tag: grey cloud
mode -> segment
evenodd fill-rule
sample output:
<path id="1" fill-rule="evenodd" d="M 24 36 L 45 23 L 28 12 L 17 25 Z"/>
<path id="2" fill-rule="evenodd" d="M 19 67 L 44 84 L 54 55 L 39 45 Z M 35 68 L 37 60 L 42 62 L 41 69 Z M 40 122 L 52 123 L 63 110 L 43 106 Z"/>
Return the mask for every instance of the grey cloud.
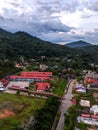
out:
<path id="1" fill-rule="evenodd" d="M 16 6 L 20 6 L 18 7 L 23 10 L 22 14 L 20 16 L 18 13 L 16 9 L 9 9 L 5 8 L 3 9 L 5 16 L 7 13 L 7 17 L 11 18 L 12 16 L 13 18 L 14 19 L 18 21 L 31 22 L 33 21 L 34 24 L 34 22 L 36 23 L 38 21 L 42 21 L 42 22 L 46 21 L 50 19 L 53 20 L 51 19 L 58 18 L 58 20 L 60 16 L 54 16 L 53 18 L 53 14 L 56 13 L 60 13 L 62 11 L 67 11 L 71 12 L 75 11 L 78 5 L 78 1 L 77 3 L 78 0 L 71 0 L 73 1 L 68 3 L 64 2 L 62 4 L 62 1 L 56 0 L 51 1 L 53 2 L 49 1 L 43 0 L 42 1 L 40 0 L 36 0 L 36 5 L 32 5 L 33 1 L 29 6 L 32 8 L 34 6 L 36 6 L 36 9 L 33 13 L 33 10 L 31 10 L 30 14 L 25 12 L 26 8 L 26 7 L 23 6 L 13 2 L 9 3 Z M 29 1 L 29 2 L 27 1 L 26 0 L 27 4 L 30 3 L 30 0 Z"/>
<path id="2" fill-rule="evenodd" d="M 90 18 L 94 15 L 88 14 L 86 14 L 86 13 L 82 15 L 81 18 Z"/>
<path id="3" fill-rule="evenodd" d="M 2 24 L 6 23 L 10 21 L 15 21 L 11 18 L 6 18 L 2 16 L 0 16 L 0 24 Z"/>
<path id="4" fill-rule="evenodd" d="M 38 7 L 38 11 L 45 12 L 53 13 L 60 12 L 60 2 L 58 1 L 52 1 L 54 2 L 48 1 L 50 2 L 44 1 L 45 2 L 38 0 L 37 3 Z"/>
<path id="5" fill-rule="evenodd" d="M 8 10 L 10 9 L 4 8 L 3 7 L 3 12 L 5 17 L 9 18 L 13 18 L 12 19 L 16 17 L 18 15 L 16 10 L 12 9 Z"/>
<path id="6" fill-rule="evenodd" d="M 88 7 L 89 9 L 94 11 L 98 11 L 98 0 L 97 1 L 95 0 L 93 2 L 88 5 Z"/>
<path id="7" fill-rule="evenodd" d="M 51 20 L 53 21 L 50 20 L 48 21 L 44 24 L 41 26 L 48 31 L 47 32 L 49 31 L 52 32 L 50 31 L 55 32 L 66 32 L 71 30 L 69 29 L 73 29 L 69 27 L 64 25 L 59 21 L 61 20 Z"/>
<path id="8" fill-rule="evenodd" d="M 79 1 L 77 0 L 71 0 L 70 2 L 66 1 L 59 1 L 61 0 L 51 1 L 53 2 L 50 1 L 46 2 L 48 1 L 43 1 L 37 0 L 38 10 L 39 11 L 44 13 L 48 12 L 49 13 L 60 13 L 62 11 L 68 12 L 72 13 L 70 12 L 75 12 L 77 9 L 79 5 Z"/>
<path id="9" fill-rule="evenodd" d="M 0 21 L 4 21 L 5 20 L 4 17 L 3 18 L 0 14 Z"/>
<path id="10" fill-rule="evenodd" d="M 62 10 L 64 10 L 71 13 L 76 11 L 78 9 L 79 5 L 79 1 L 77 0 L 71 0 L 73 1 L 68 3 L 62 4 L 61 8 L 62 6 Z"/>
<path id="11" fill-rule="evenodd" d="M 74 35 L 76 36 L 72 36 L 72 38 L 76 39 L 80 39 L 78 40 L 83 39 L 85 38 L 82 36 L 78 36 Z"/>
<path id="12" fill-rule="evenodd" d="M 9 4 L 10 4 L 17 8 L 19 5 L 18 3 L 14 2 L 9 2 Z"/>
<path id="13" fill-rule="evenodd" d="M 28 22 L 27 27 L 24 28 L 28 28 L 28 31 L 32 34 L 36 35 L 40 37 L 42 35 L 52 33 L 50 34 L 54 33 L 57 34 L 55 33 L 64 32 L 69 32 L 72 28 L 69 27 L 64 25 L 59 21 L 61 20 L 55 19 L 57 20 L 50 19 L 50 20 L 46 22 L 46 20 L 43 24 L 43 22 L 29 23 Z"/>
<path id="14" fill-rule="evenodd" d="M 84 0 L 82 3 L 83 7 L 84 9 L 84 7 L 90 10 L 94 11 L 98 11 L 98 0 Z"/>
<path id="15" fill-rule="evenodd" d="M 72 39 L 74 38 L 70 38 L 72 37 L 68 36 L 66 32 L 62 34 L 62 35 L 57 32 L 52 32 L 50 33 L 49 31 L 48 33 L 44 33 L 40 35 L 40 38 L 44 40 L 47 39 L 47 40 L 52 42 L 55 43 L 67 42 Z"/>

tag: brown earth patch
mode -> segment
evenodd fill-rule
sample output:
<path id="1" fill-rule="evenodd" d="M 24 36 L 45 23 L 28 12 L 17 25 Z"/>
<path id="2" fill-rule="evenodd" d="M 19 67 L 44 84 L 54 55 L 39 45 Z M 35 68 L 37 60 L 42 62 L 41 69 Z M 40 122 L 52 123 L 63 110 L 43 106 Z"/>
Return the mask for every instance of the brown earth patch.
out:
<path id="1" fill-rule="evenodd" d="M 8 109 L 2 109 L 4 110 L 0 111 L 0 119 L 2 119 L 8 117 L 15 116 L 15 114 L 12 110 Z"/>
<path id="2" fill-rule="evenodd" d="M 28 105 L 29 107 L 29 104 L 23 103 L 21 104 L 19 104 L 14 107 L 14 109 L 13 109 L 16 114 L 19 113 L 21 113 Z"/>

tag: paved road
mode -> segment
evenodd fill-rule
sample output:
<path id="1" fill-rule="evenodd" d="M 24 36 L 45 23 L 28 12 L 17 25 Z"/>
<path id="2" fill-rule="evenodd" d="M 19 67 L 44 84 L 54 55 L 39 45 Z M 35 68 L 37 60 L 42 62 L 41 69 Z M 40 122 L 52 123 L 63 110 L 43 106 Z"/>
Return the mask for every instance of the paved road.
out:
<path id="1" fill-rule="evenodd" d="M 72 94 L 72 90 L 73 84 L 75 80 L 71 80 L 69 84 L 69 86 L 67 94 L 64 95 L 64 99 L 62 101 L 60 108 L 61 115 L 58 123 L 57 128 L 56 130 L 63 130 L 64 126 L 64 120 L 65 116 L 64 118 L 64 113 L 66 113 L 67 109 L 72 105 L 71 102 Z"/>

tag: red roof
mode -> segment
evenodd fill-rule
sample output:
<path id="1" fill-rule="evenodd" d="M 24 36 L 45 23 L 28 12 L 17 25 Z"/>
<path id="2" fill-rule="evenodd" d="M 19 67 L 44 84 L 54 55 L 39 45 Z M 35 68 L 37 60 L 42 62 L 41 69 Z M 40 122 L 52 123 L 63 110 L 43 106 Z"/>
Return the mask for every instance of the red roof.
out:
<path id="1" fill-rule="evenodd" d="M 85 78 L 84 81 L 90 83 L 94 83 L 98 84 L 98 80 L 96 79 L 89 78 Z"/>
<path id="2" fill-rule="evenodd" d="M 8 88 L 12 88 L 15 89 L 13 88 L 18 89 L 21 87 L 19 86 L 12 86 Z"/>
<path id="3" fill-rule="evenodd" d="M 98 115 L 94 115 L 86 114 L 81 114 L 82 118 L 83 117 L 91 118 L 89 117 L 93 118 L 98 119 Z"/>
<path id="4" fill-rule="evenodd" d="M 34 76 L 30 77 L 31 76 L 27 77 L 29 76 L 13 76 L 15 75 L 9 77 L 14 80 L 15 79 L 37 79 L 46 80 L 51 78 L 45 77 L 38 77 Z"/>
<path id="5" fill-rule="evenodd" d="M 82 117 L 86 117 L 89 118 L 90 116 L 90 114 L 81 114 Z"/>
<path id="6" fill-rule="evenodd" d="M 23 72 L 22 71 L 21 76 L 35 76 L 42 77 L 45 76 L 43 77 L 52 76 L 52 72 L 40 72 L 35 71 L 31 72 Z"/>
<path id="7" fill-rule="evenodd" d="M 76 99 L 71 99 L 73 105 L 76 105 L 77 102 Z"/>
<path id="8" fill-rule="evenodd" d="M 37 86 L 37 90 L 44 90 L 45 91 L 47 87 L 50 87 L 50 83 L 44 82 L 37 82 L 36 85 Z"/>
<path id="9" fill-rule="evenodd" d="M 4 84 L 2 85 L 7 85 L 9 82 L 10 81 L 6 78 L 2 78 L 4 79 L 1 79 L 1 82 Z"/>
<path id="10" fill-rule="evenodd" d="M 92 118 L 98 119 L 98 115 L 91 115 Z"/>
<path id="11" fill-rule="evenodd" d="M 13 75 L 9 77 L 12 79 L 22 78 L 29 79 L 37 79 L 46 80 L 51 78 L 48 76 L 52 76 L 52 72 L 40 72 L 34 71 L 32 72 L 22 72 L 20 76 L 15 76 Z"/>

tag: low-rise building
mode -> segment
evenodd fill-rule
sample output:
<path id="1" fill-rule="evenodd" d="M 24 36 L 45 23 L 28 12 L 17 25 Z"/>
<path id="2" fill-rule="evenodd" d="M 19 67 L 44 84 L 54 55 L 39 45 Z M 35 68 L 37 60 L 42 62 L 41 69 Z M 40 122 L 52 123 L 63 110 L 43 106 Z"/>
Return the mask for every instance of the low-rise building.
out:
<path id="1" fill-rule="evenodd" d="M 80 105 L 83 106 L 90 107 L 90 101 L 86 100 L 82 100 L 81 98 Z"/>
<path id="2" fill-rule="evenodd" d="M 98 113 L 98 105 L 95 105 L 90 108 L 90 113 L 94 113 L 92 114 L 97 115 Z"/>
<path id="3" fill-rule="evenodd" d="M 21 88 L 25 88 L 29 87 L 30 83 L 28 82 L 22 82 L 18 81 L 14 82 L 16 81 L 11 81 L 7 86 L 8 88 L 12 87 L 12 86 Z"/>
<path id="4" fill-rule="evenodd" d="M 50 87 L 50 83 L 44 82 L 38 82 L 36 83 L 37 89 L 37 91 L 45 91 L 43 92 L 48 91 L 49 91 Z"/>

